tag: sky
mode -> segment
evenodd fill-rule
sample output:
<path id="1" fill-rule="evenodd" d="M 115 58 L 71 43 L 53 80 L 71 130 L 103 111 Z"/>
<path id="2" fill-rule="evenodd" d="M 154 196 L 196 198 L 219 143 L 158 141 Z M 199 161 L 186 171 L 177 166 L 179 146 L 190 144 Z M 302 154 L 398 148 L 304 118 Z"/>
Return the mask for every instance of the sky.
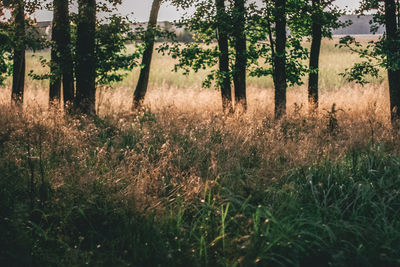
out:
<path id="1" fill-rule="evenodd" d="M 152 0 L 122 0 L 122 4 L 119 9 L 120 13 L 125 15 L 133 12 L 133 18 L 138 21 L 147 21 L 149 16 Z M 180 13 L 173 7 L 168 4 L 163 4 L 160 10 L 159 17 L 159 21 L 172 21 L 180 17 Z M 338 5 L 342 8 L 348 7 L 350 10 L 357 8 L 359 4 L 359 0 L 336 0 L 337 5 Z M 52 19 L 52 13 L 48 11 L 41 11 L 36 13 L 36 17 L 38 21 L 48 21 Z"/>

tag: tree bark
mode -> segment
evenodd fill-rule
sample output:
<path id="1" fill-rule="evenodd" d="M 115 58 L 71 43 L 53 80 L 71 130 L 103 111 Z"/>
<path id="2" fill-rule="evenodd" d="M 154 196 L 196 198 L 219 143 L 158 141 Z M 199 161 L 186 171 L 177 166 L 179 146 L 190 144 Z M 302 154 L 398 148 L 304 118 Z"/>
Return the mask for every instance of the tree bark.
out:
<path id="1" fill-rule="evenodd" d="M 62 82 L 64 103 L 67 110 L 73 102 L 74 98 L 74 84 L 73 63 L 71 49 L 71 39 L 69 13 L 69 0 L 53 0 L 54 13 L 52 31 L 52 39 L 53 43 L 51 55 L 51 71 L 53 79 L 50 80 L 50 101 L 56 100 L 60 101 L 61 95 L 61 80 Z"/>
<path id="2" fill-rule="evenodd" d="M 396 6 L 394 0 L 385 0 L 385 17 L 387 44 L 388 75 L 389 84 L 390 100 L 391 118 L 392 124 L 398 127 L 400 115 L 400 69 L 396 61 L 400 60 L 399 59 L 400 48 L 398 43 L 399 39 L 396 17 Z"/>
<path id="3" fill-rule="evenodd" d="M 76 46 L 77 52 L 76 54 L 77 58 L 77 62 L 76 77 L 77 81 L 76 100 L 76 108 L 81 112 L 88 115 L 95 115 L 95 80 L 96 76 L 95 43 L 96 10 L 96 0 L 78 0 L 79 8 L 79 13 L 77 27 L 77 42 Z"/>
<path id="4" fill-rule="evenodd" d="M 228 32 L 228 23 L 226 20 L 226 13 L 224 0 L 216 0 L 217 19 L 218 45 L 220 53 L 219 58 L 219 71 L 222 77 L 219 83 L 221 91 L 222 103 L 223 113 L 233 113 L 232 97 L 231 86 L 231 82 L 229 64 L 229 55 Z"/>
<path id="5" fill-rule="evenodd" d="M 15 31 L 15 39 L 16 41 L 13 56 L 13 69 L 12 92 L 12 102 L 20 106 L 22 105 L 23 101 L 24 92 L 25 72 L 26 63 L 25 58 L 25 14 L 24 1 L 20 0 L 16 2 L 13 12 Z"/>
<path id="6" fill-rule="evenodd" d="M 155 29 L 157 25 L 158 14 L 159 12 L 162 0 L 153 0 L 152 8 L 151 9 L 149 21 L 147 30 L 145 34 L 144 40 L 146 44 L 146 48 L 143 54 L 142 61 L 142 68 L 140 72 L 139 79 L 134 93 L 133 106 L 133 110 L 141 106 L 144 100 L 147 91 L 150 73 L 151 64 L 154 47 L 155 39 Z"/>
<path id="7" fill-rule="evenodd" d="M 61 62 L 61 68 L 63 79 L 63 90 L 64 104 L 67 109 L 73 103 L 75 96 L 74 80 L 73 63 L 71 48 L 71 31 L 69 15 L 69 0 L 57 0 L 62 3 L 60 3 L 60 16 L 59 16 L 61 27 L 60 40 Z"/>
<path id="8" fill-rule="evenodd" d="M 61 65 L 58 44 L 57 40 L 59 39 L 58 32 L 58 23 L 57 18 L 58 14 L 56 8 L 56 0 L 54 0 L 54 9 L 52 27 L 52 42 L 53 42 L 51 50 L 50 72 L 51 74 L 50 79 L 49 98 L 49 102 L 50 106 L 54 105 L 59 106 L 61 99 L 61 83 L 62 79 L 61 70 Z"/>
<path id="9" fill-rule="evenodd" d="M 274 74 L 275 96 L 275 119 L 279 119 L 286 115 L 286 93 L 287 85 L 286 62 L 286 0 L 275 0 L 275 14 L 276 36 L 276 51 L 274 59 Z"/>
<path id="10" fill-rule="evenodd" d="M 312 42 L 311 46 L 309 67 L 310 71 L 309 77 L 308 92 L 308 97 L 309 107 L 310 113 L 314 113 L 318 110 L 319 102 L 319 62 L 321 46 L 322 38 L 322 26 L 321 19 L 319 15 L 321 10 L 321 0 L 312 0 Z"/>
<path id="11" fill-rule="evenodd" d="M 236 59 L 234 72 L 233 76 L 235 91 L 235 107 L 239 106 L 245 111 L 247 110 L 246 87 L 246 72 L 247 62 L 245 25 L 246 15 L 245 4 L 245 0 L 235 0 L 234 5 L 235 26 L 233 33 L 235 40 Z"/>

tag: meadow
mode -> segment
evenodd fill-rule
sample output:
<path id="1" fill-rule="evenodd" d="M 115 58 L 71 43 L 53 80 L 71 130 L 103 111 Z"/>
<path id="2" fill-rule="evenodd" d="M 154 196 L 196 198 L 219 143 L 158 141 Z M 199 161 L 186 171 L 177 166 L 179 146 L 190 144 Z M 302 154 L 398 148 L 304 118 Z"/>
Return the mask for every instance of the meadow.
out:
<path id="1" fill-rule="evenodd" d="M 9 105 L 10 85 L 0 89 L 0 266 L 335 266 L 400 266 L 400 135 L 390 127 L 387 81 L 384 74 L 364 87 L 347 82 L 338 74 L 358 60 L 357 56 L 335 47 L 336 40 L 324 41 L 321 58 L 321 100 L 319 114 L 307 114 L 305 85 L 288 89 L 288 116 L 280 121 L 273 120 L 273 97 L 272 80 L 268 78 L 248 78 L 249 112 L 226 117 L 221 111 L 220 94 L 217 90 L 200 88 L 206 72 L 186 76 L 171 72 L 174 60 L 157 54 L 153 61 L 149 92 L 143 110 L 130 112 L 131 100 L 138 74 L 136 69 L 124 81 L 109 88 L 99 88 L 97 96 L 98 118 L 66 116 L 59 111 L 48 109 L 47 82 L 28 80 L 23 111 Z M 36 56 L 28 60 L 28 68 L 41 72 Z"/>

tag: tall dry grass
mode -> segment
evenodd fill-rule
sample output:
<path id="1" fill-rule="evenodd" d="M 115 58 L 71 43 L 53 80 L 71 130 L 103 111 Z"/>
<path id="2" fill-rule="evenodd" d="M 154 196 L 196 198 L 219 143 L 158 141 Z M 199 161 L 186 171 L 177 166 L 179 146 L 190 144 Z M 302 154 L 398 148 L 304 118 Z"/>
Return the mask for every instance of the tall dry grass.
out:
<path id="1" fill-rule="evenodd" d="M 22 110 L 10 106 L 10 87 L 0 88 L 0 172 L 1 200 L 0 213 L 5 219 L 0 222 L 0 231 L 6 238 L 0 244 L 9 248 L 0 250 L 0 264 L 5 256 L 22 265 L 56 266 L 62 261 L 65 265 L 122 266 L 187 266 L 188 261 L 194 266 L 247 266 L 257 264 L 279 266 L 364 266 L 385 264 L 391 266 L 399 262 L 399 193 L 398 186 L 400 136 L 390 128 L 387 83 L 377 81 L 364 87 L 328 80 L 323 75 L 319 114 L 307 114 L 306 86 L 288 89 L 288 116 L 280 121 L 273 120 L 273 89 L 250 82 L 248 92 L 249 111 L 245 113 L 226 116 L 221 112 L 220 92 L 191 84 L 199 77 L 173 83 L 174 76 L 162 78 L 160 82 L 152 82 L 142 111 L 131 112 L 132 86 L 122 83 L 110 88 L 98 88 L 96 107 L 100 117 L 65 116 L 62 112 L 48 108 L 47 85 L 28 81 Z M 164 75 L 153 71 L 153 79 Z"/>
<path id="2" fill-rule="evenodd" d="M 199 195 L 207 180 L 228 174 L 242 165 L 254 161 L 257 167 L 250 179 L 245 179 L 247 186 L 237 185 L 237 190 L 251 190 L 252 186 L 259 186 L 266 183 L 271 179 L 277 179 L 285 176 L 294 168 L 316 163 L 327 157 L 333 160 L 342 156 L 353 148 L 370 146 L 375 143 L 388 142 L 395 152 L 395 141 L 390 126 L 388 93 L 386 84 L 361 87 L 350 84 L 338 90 L 324 92 L 320 98 L 320 109 L 318 115 L 308 116 L 306 87 L 299 87 L 288 92 L 288 116 L 280 122 L 273 121 L 273 90 L 250 87 L 248 93 L 249 109 L 247 113 L 226 117 L 221 111 L 221 99 L 218 91 L 208 89 L 192 88 L 181 89 L 174 87 L 151 87 L 146 98 L 144 110 L 138 113 L 130 113 L 132 91 L 127 88 L 109 89 L 99 89 L 97 96 L 97 108 L 99 116 L 106 121 L 115 136 L 107 136 L 103 147 L 93 144 L 97 133 L 105 130 L 92 122 L 79 122 L 65 118 L 60 114 L 48 110 L 47 103 L 48 99 L 46 90 L 38 90 L 28 87 L 25 96 L 24 112 L 15 114 L 8 104 L 10 90 L 3 90 L 0 99 L 3 120 L 2 124 L 8 132 L 28 131 L 30 124 L 38 124 L 49 132 L 56 132 L 63 137 L 49 137 L 51 140 L 61 138 L 64 145 L 69 145 L 83 150 L 82 160 L 89 156 L 91 152 L 96 154 L 96 162 L 106 161 L 108 156 L 117 164 L 108 175 L 110 179 L 120 180 L 129 179 L 130 191 L 147 208 L 160 205 L 160 197 L 166 196 L 166 176 L 173 177 L 175 181 L 167 181 L 178 188 L 191 187 L 181 191 L 188 195 L 194 192 Z M 137 142 L 132 134 L 140 136 L 139 142 L 141 149 L 136 151 L 133 147 L 121 147 L 119 151 L 110 151 L 108 140 L 118 140 L 115 142 Z M 40 137 L 42 133 L 31 133 L 46 141 L 48 137 Z M 10 124 L 20 124 L 9 130 Z M 115 160 L 123 155 L 124 161 Z M 142 152 L 151 150 L 150 155 Z M 334 112 L 331 108 L 335 104 Z M 156 157 L 155 161 L 150 159 Z"/>

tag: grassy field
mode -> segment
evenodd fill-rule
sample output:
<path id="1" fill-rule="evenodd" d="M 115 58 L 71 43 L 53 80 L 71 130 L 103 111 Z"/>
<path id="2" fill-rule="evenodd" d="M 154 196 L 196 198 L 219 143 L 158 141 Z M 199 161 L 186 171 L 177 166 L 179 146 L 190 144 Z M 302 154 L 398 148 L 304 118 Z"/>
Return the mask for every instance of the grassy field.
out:
<path id="1" fill-rule="evenodd" d="M 305 86 L 291 88 L 288 93 L 288 117 L 278 122 L 273 120 L 273 95 L 270 79 L 249 79 L 249 112 L 226 117 L 221 112 L 219 92 L 212 89 L 200 89 L 205 72 L 186 77 L 169 71 L 174 61 L 157 55 L 154 61 L 150 88 L 145 109 L 134 113 L 128 112 L 138 72 L 131 73 L 123 83 L 97 92 L 99 118 L 69 117 L 47 108 L 47 87 L 44 82 L 28 81 L 24 112 L 9 106 L 10 87 L 0 88 L 0 266 L 356 266 L 400 266 L 400 135 L 390 128 L 387 83 L 384 77 L 364 87 L 346 83 L 338 74 L 358 58 L 334 47 L 334 41 L 325 41 L 321 65 L 321 108 L 318 116 L 307 115 Z M 37 67 L 35 60 L 29 60 L 28 66 Z"/>

